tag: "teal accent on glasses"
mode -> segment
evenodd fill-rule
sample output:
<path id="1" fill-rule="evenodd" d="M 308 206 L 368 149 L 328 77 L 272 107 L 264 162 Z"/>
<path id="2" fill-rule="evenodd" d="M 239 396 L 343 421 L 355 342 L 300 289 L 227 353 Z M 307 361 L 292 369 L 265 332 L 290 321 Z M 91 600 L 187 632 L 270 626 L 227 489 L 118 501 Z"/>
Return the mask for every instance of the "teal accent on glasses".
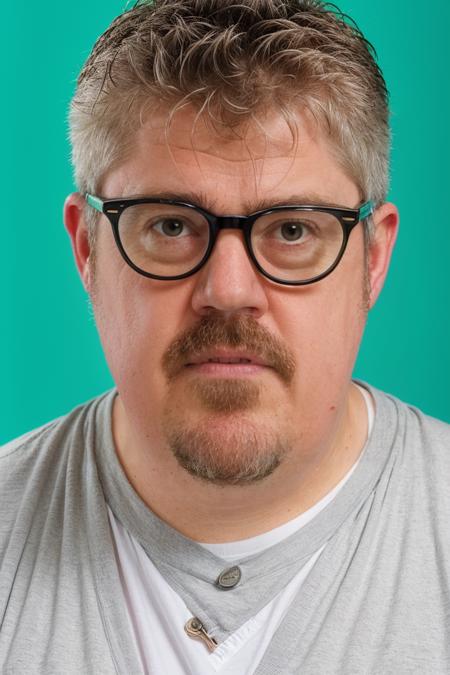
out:
<path id="1" fill-rule="evenodd" d="M 366 219 L 366 218 L 372 214 L 374 209 L 374 205 L 372 201 L 368 201 L 360 207 L 359 212 L 359 219 L 362 220 Z"/>
<path id="2" fill-rule="evenodd" d="M 85 196 L 86 202 L 91 206 L 100 212 L 103 213 L 103 201 L 99 198 L 92 195 L 86 192 Z"/>

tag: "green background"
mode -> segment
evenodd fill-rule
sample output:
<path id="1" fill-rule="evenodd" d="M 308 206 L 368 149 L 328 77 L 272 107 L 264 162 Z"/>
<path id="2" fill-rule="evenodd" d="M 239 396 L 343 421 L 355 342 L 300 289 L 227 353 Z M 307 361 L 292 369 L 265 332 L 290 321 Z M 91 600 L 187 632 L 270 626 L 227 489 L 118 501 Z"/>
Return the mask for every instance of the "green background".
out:
<path id="1" fill-rule="evenodd" d="M 0 443 L 42 424 L 112 386 L 85 295 L 76 272 L 66 232 L 62 224 L 62 206 L 66 194 L 73 190 L 66 125 L 67 109 L 77 75 L 96 37 L 105 29 L 113 17 L 126 7 L 122 0 L 93 0 L 38 2 L 5 3 L 2 9 L 2 123 L 3 135 L 2 172 L 1 285 L 2 293 Z M 391 94 L 393 136 L 391 198 L 399 207 L 401 215 L 400 235 L 387 284 L 375 309 L 371 312 L 355 375 L 418 406 L 430 414 L 450 421 L 449 379 L 450 371 L 449 265 L 450 231 L 448 204 L 450 152 L 450 103 L 448 69 L 450 62 L 450 2 L 433 2 L 428 13 L 420 0 L 345 1 L 339 2 L 341 9 L 354 17 L 377 51 Z"/>

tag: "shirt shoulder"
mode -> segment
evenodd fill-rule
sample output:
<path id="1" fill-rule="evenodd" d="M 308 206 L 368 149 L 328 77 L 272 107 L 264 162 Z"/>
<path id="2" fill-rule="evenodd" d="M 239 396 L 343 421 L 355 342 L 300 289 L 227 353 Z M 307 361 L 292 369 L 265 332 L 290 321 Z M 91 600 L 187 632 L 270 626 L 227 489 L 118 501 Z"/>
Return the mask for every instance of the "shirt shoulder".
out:
<path id="1" fill-rule="evenodd" d="M 444 421 L 427 414 L 419 408 L 403 401 L 391 395 L 383 394 L 390 398 L 396 406 L 398 411 L 399 425 L 399 434 L 405 434 L 405 441 L 422 446 L 427 446 L 431 452 L 435 449 L 439 449 L 444 451 L 444 457 L 450 458 L 450 425 Z"/>
<path id="2" fill-rule="evenodd" d="M 10 458 L 15 454 L 17 458 L 24 455 L 33 450 L 45 439 L 46 434 L 60 422 L 65 419 L 65 415 L 52 420 L 41 426 L 27 432 L 11 440 L 0 446 L 0 463 L 3 459 L 6 463 L 6 458 Z"/>
<path id="3" fill-rule="evenodd" d="M 409 519 L 414 512 L 424 519 L 426 511 L 430 517 L 430 527 L 434 527 L 433 523 L 440 522 L 444 530 L 449 526 L 444 524 L 450 517 L 450 491 L 448 487 L 448 477 L 450 473 L 450 425 L 425 413 L 418 408 L 402 401 L 392 395 L 367 386 L 374 398 L 376 410 L 374 428 L 379 433 L 370 439 L 378 447 L 386 440 L 391 447 L 390 459 L 386 466 L 388 476 L 384 475 L 387 493 L 392 499 L 390 503 L 403 504 L 402 510 Z"/>
<path id="4" fill-rule="evenodd" d="M 357 383 L 370 392 L 375 402 L 375 415 L 378 415 L 381 409 L 383 416 L 383 423 L 395 424 L 397 427 L 396 431 L 397 435 L 405 434 L 410 436 L 409 440 L 415 439 L 418 443 L 431 441 L 434 447 L 443 445 L 450 453 L 450 425 L 444 421 L 427 414 L 419 408 L 400 399 L 393 395 L 371 386 L 364 382 Z"/>
<path id="5" fill-rule="evenodd" d="M 28 513 L 31 519 L 34 510 L 46 510 L 51 502 L 52 495 L 58 492 L 64 493 L 72 476 L 80 472 L 80 467 L 86 460 L 86 448 L 93 449 L 88 437 L 93 437 L 96 411 L 99 404 L 108 397 L 109 392 L 78 406 L 68 413 L 22 435 L 0 446 L 0 502 L 2 506 L 2 518 L 0 524 L 0 544 L 8 540 L 20 514 Z"/>
<path id="6" fill-rule="evenodd" d="M 20 462 L 20 458 L 25 457 L 30 453 L 35 454 L 38 449 L 48 444 L 55 434 L 59 435 L 68 433 L 76 424 L 79 419 L 84 417 L 87 412 L 103 400 L 112 396 L 115 392 L 114 388 L 77 406 L 67 413 L 56 418 L 11 440 L 0 446 L 0 462 L 15 455 L 14 459 Z"/>

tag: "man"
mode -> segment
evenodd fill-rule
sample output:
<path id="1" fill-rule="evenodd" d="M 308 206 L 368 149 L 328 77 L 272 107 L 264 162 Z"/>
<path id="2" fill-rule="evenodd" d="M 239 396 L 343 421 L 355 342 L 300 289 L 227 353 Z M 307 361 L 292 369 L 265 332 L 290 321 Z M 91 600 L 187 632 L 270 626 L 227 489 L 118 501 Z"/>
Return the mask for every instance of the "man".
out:
<path id="1" fill-rule="evenodd" d="M 312 0 L 157 0 L 138 5 L 117 18 L 96 44 L 80 76 L 71 109 L 73 159 L 79 191 L 66 199 L 65 219 L 80 276 L 90 297 L 115 389 L 3 447 L 0 455 L 2 499 L 0 601 L 0 665 L 3 673 L 283 674 L 288 673 L 445 673 L 450 671 L 449 612 L 449 427 L 350 377 L 368 313 L 383 287 L 397 231 L 398 212 L 386 199 L 389 134 L 386 87 L 369 45 L 357 29 L 333 9 Z"/>

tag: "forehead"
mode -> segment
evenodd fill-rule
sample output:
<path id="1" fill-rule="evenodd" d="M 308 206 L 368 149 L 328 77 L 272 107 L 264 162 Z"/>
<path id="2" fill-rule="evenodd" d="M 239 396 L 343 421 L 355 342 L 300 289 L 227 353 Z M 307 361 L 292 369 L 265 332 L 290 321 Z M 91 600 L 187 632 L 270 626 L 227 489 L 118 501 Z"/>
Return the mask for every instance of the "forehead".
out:
<path id="1" fill-rule="evenodd" d="M 353 182 L 339 165 L 324 134 L 307 113 L 300 113 L 288 120 L 278 111 L 268 111 L 246 120 L 241 124 L 233 127 L 218 123 L 191 107 L 185 107 L 171 116 L 168 111 L 158 111 L 150 116 L 138 131 L 128 159 L 108 174 L 103 184 L 103 196 L 108 198 L 153 195 L 182 198 L 197 203 L 210 210 L 218 212 L 249 212 L 297 196 L 303 201 L 333 204 L 339 206 L 355 206 L 359 200 L 358 190 Z"/>

